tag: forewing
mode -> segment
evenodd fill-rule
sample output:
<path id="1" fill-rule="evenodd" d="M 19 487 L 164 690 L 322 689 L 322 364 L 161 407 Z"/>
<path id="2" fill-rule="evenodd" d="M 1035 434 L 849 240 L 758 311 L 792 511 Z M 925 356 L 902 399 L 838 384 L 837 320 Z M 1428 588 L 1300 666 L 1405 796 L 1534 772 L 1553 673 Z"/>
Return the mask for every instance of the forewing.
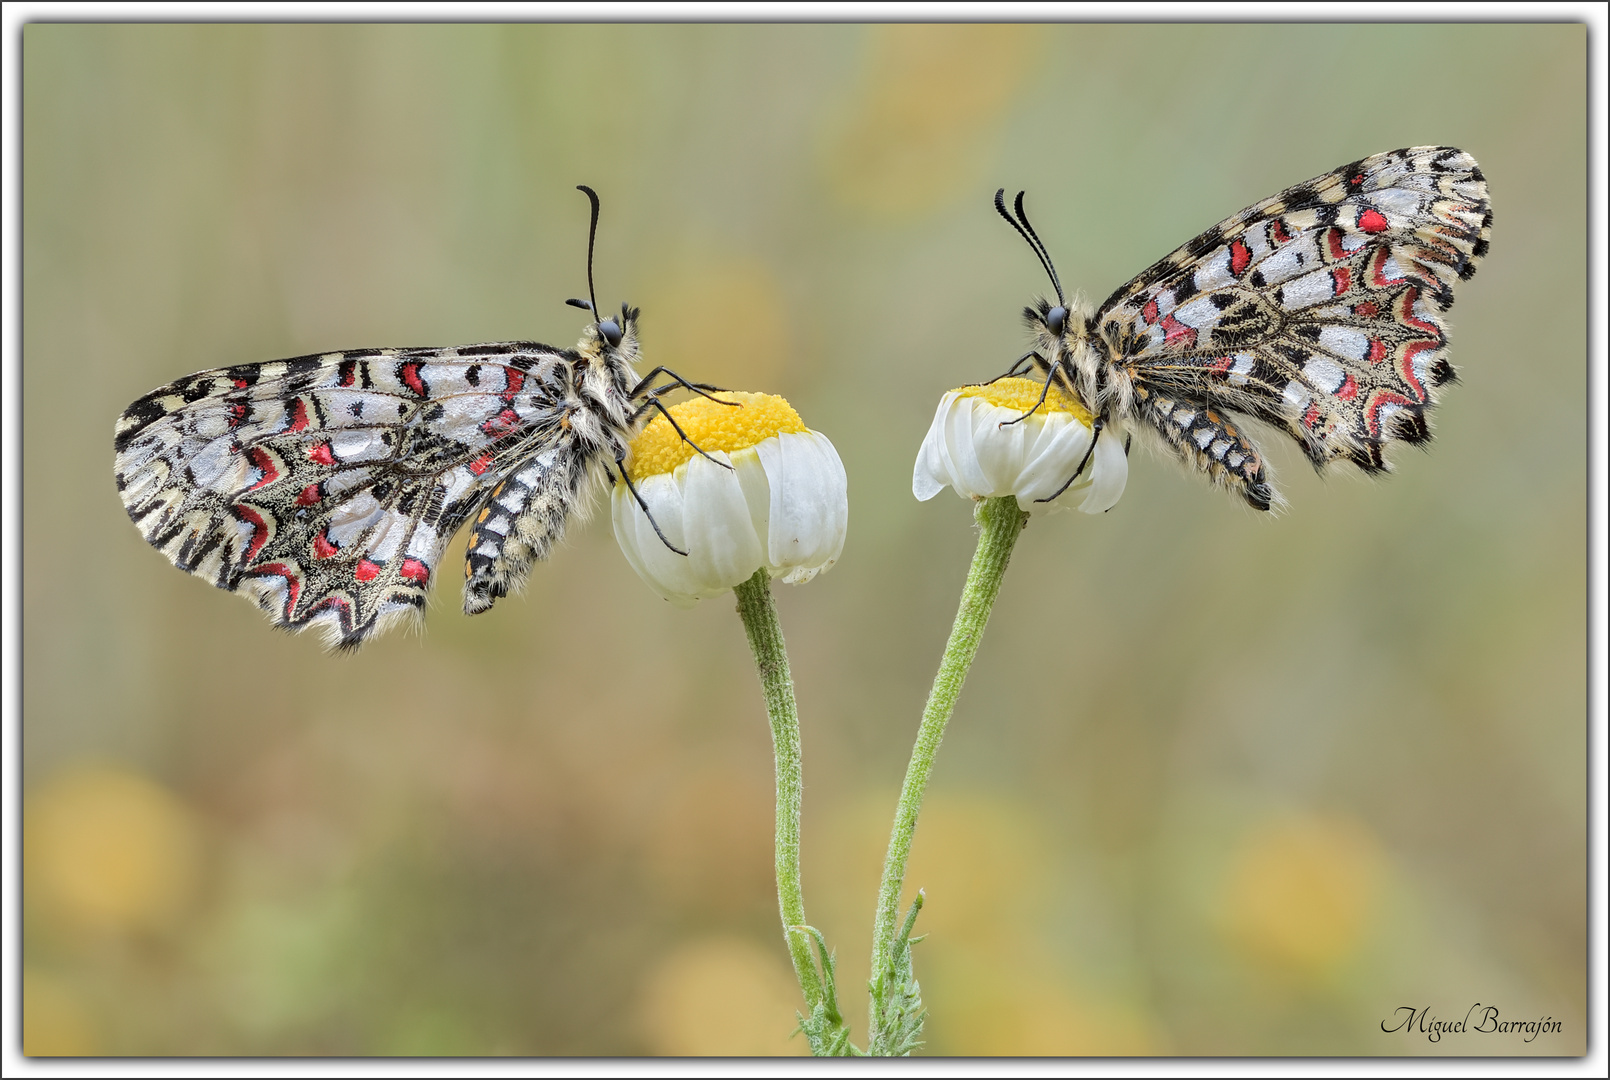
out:
<path id="1" fill-rule="evenodd" d="M 117 422 L 115 475 L 124 506 L 144 537 L 180 568 L 255 600 L 279 626 L 297 631 L 317 624 L 332 643 L 353 648 L 386 624 L 419 612 L 448 540 L 511 468 L 556 436 L 562 417 L 562 388 L 551 385 L 567 354 L 533 342 L 509 342 L 450 349 L 360 350 L 200 372 L 136 400 Z"/>
<path id="2" fill-rule="evenodd" d="M 1161 428 L 1171 444 L 1189 451 L 1195 432 L 1170 430 L 1178 415 L 1191 414 L 1185 428 L 1201 419 L 1204 404 L 1230 409 L 1276 424 L 1292 435 L 1317 467 L 1343 456 L 1370 470 L 1387 467 L 1381 448 L 1394 438 L 1416 443 L 1430 437 L 1424 414 L 1435 403 L 1437 388 L 1455 377 L 1446 357 L 1445 312 L 1453 303 L 1455 282 L 1470 277 L 1488 248 L 1491 214 L 1485 180 L 1473 157 L 1449 147 L 1416 147 L 1371 156 L 1268 198 L 1203 233 L 1116 291 L 1090 321 L 1096 340 L 1133 377 L 1140 412 Z M 1189 452 L 1210 473 L 1224 468 L 1235 440 L 1213 440 L 1221 454 Z M 1248 495 L 1249 467 L 1242 465 L 1224 477 Z"/>

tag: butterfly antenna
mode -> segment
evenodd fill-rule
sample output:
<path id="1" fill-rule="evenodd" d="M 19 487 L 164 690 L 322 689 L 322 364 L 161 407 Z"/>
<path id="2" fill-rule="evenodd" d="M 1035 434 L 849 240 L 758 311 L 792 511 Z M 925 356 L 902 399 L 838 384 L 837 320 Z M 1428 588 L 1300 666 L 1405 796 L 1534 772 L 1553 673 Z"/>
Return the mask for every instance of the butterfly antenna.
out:
<path id="1" fill-rule="evenodd" d="M 1066 305 L 1059 280 L 1047 254 L 1037 236 L 1027 224 L 1027 218 L 1023 217 L 1022 204 L 1024 193 L 1020 191 L 1015 203 L 1019 216 L 1024 218 L 1021 224 L 1010 215 L 1005 206 L 1004 189 L 998 189 L 995 198 L 995 206 L 998 212 L 1030 245 L 1046 270 L 1057 292 L 1059 304 Z"/>
<path id="2" fill-rule="evenodd" d="M 596 296 L 593 280 L 593 259 L 597 227 L 600 211 L 599 197 L 593 189 L 586 185 L 577 185 L 578 190 L 586 194 L 591 204 L 591 219 L 589 233 L 587 268 L 590 308 L 595 318 L 595 324 L 600 318 L 596 302 Z"/>
<path id="3" fill-rule="evenodd" d="M 1026 236 L 1032 243 L 1050 277 L 1057 292 L 1059 304 L 1065 305 L 1065 297 L 1057 275 L 1047 250 L 1030 223 L 1024 210 L 1025 191 L 1019 191 L 1014 202 L 1014 207 L 1017 217 L 1026 231 Z"/>

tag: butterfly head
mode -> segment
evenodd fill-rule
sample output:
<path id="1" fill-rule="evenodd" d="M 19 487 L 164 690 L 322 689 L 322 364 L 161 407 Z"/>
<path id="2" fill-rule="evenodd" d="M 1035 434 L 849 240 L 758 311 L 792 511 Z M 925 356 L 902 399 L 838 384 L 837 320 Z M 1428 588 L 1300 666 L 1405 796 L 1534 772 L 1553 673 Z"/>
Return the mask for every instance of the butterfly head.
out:
<path id="1" fill-rule="evenodd" d="M 578 348 L 585 354 L 603 359 L 612 358 L 625 361 L 629 365 L 634 363 L 638 355 L 637 328 L 640 310 L 623 302 L 618 313 L 597 318 L 585 328 Z M 584 310 L 593 311 L 592 304 L 587 300 L 569 299 L 566 303 Z"/>
<path id="2" fill-rule="evenodd" d="M 1050 333 L 1059 337 L 1065 332 L 1069 312 L 1065 305 L 1059 304 L 1049 309 L 1046 314 L 1046 326 Z"/>
<path id="3" fill-rule="evenodd" d="M 1023 310 L 1025 321 L 1036 338 L 1035 346 L 1045 349 L 1072 349 L 1087 336 L 1087 306 L 1079 295 L 1069 300 L 1050 300 L 1042 298 Z"/>
<path id="4" fill-rule="evenodd" d="M 1037 365 L 1048 373 L 1054 368 L 1060 372 L 1059 380 L 1065 388 L 1078 394 L 1094 412 L 1100 412 L 1102 379 L 1099 370 L 1098 358 L 1089 341 L 1089 306 L 1079 294 L 1069 299 L 1050 300 L 1042 298 L 1022 310 L 1029 331 L 1032 354 L 1038 357 Z"/>

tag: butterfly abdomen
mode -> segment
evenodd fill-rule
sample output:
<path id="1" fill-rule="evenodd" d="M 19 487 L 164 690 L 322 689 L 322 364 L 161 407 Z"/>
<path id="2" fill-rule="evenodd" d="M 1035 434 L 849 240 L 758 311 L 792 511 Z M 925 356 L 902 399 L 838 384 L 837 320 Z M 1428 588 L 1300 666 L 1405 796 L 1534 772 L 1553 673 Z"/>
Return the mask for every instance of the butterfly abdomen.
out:
<path id="1" fill-rule="evenodd" d="M 495 487 L 477 515 L 468 541 L 465 571 L 464 612 L 471 615 L 481 613 L 526 580 L 533 563 L 547 558 L 553 546 L 562 539 L 567 520 L 588 501 L 583 488 L 589 477 L 589 462 L 595 455 L 568 434 L 533 457 Z"/>
<path id="2" fill-rule="evenodd" d="M 1257 447 L 1238 426 L 1217 410 L 1198 401 L 1178 400 L 1154 393 L 1145 393 L 1138 400 L 1140 418 L 1156 431 L 1176 454 L 1212 480 L 1239 494 L 1255 509 L 1269 510 L 1278 497 L 1268 481 L 1264 460 Z"/>
<path id="3" fill-rule="evenodd" d="M 563 397 L 545 428 L 529 437 L 504 469 L 504 477 L 485 498 L 476 515 L 466 549 L 464 610 L 467 615 L 481 614 L 525 581 L 534 563 L 546 559 L 573 516 L 586 514 L 606 464 L 621 458 L 643 420 L 635 418 L 629 394 L 636 380 L 630 361 L 636 357 L 636 340 L 629 320 L 619 345 L 606 349 L 592 327 L 567 359 L 568 369 L 554 383 L 564 386 Z"/>

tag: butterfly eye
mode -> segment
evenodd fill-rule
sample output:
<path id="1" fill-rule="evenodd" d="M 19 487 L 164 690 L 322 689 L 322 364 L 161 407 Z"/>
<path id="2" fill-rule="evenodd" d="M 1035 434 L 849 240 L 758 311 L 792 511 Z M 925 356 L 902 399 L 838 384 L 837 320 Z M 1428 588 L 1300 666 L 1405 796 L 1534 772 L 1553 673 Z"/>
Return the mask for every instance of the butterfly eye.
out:
<path id="1" fill-rule="evenodd" d="M 620 326 L 614 318 L 610 317 L 602 320 L 598 325 L 600 333 L 611 347 L 618 347 L 622 339 L 622 332 Z"/>
<path id="2" fill-rule="evenodd" d="M 1052 308 L 1047 314 L 1046 319 L 1047 326 L 1053 334 L 1060 337 L 1066 329 L 1068 311 L 1066 307 L 1060 305 Z"/>

